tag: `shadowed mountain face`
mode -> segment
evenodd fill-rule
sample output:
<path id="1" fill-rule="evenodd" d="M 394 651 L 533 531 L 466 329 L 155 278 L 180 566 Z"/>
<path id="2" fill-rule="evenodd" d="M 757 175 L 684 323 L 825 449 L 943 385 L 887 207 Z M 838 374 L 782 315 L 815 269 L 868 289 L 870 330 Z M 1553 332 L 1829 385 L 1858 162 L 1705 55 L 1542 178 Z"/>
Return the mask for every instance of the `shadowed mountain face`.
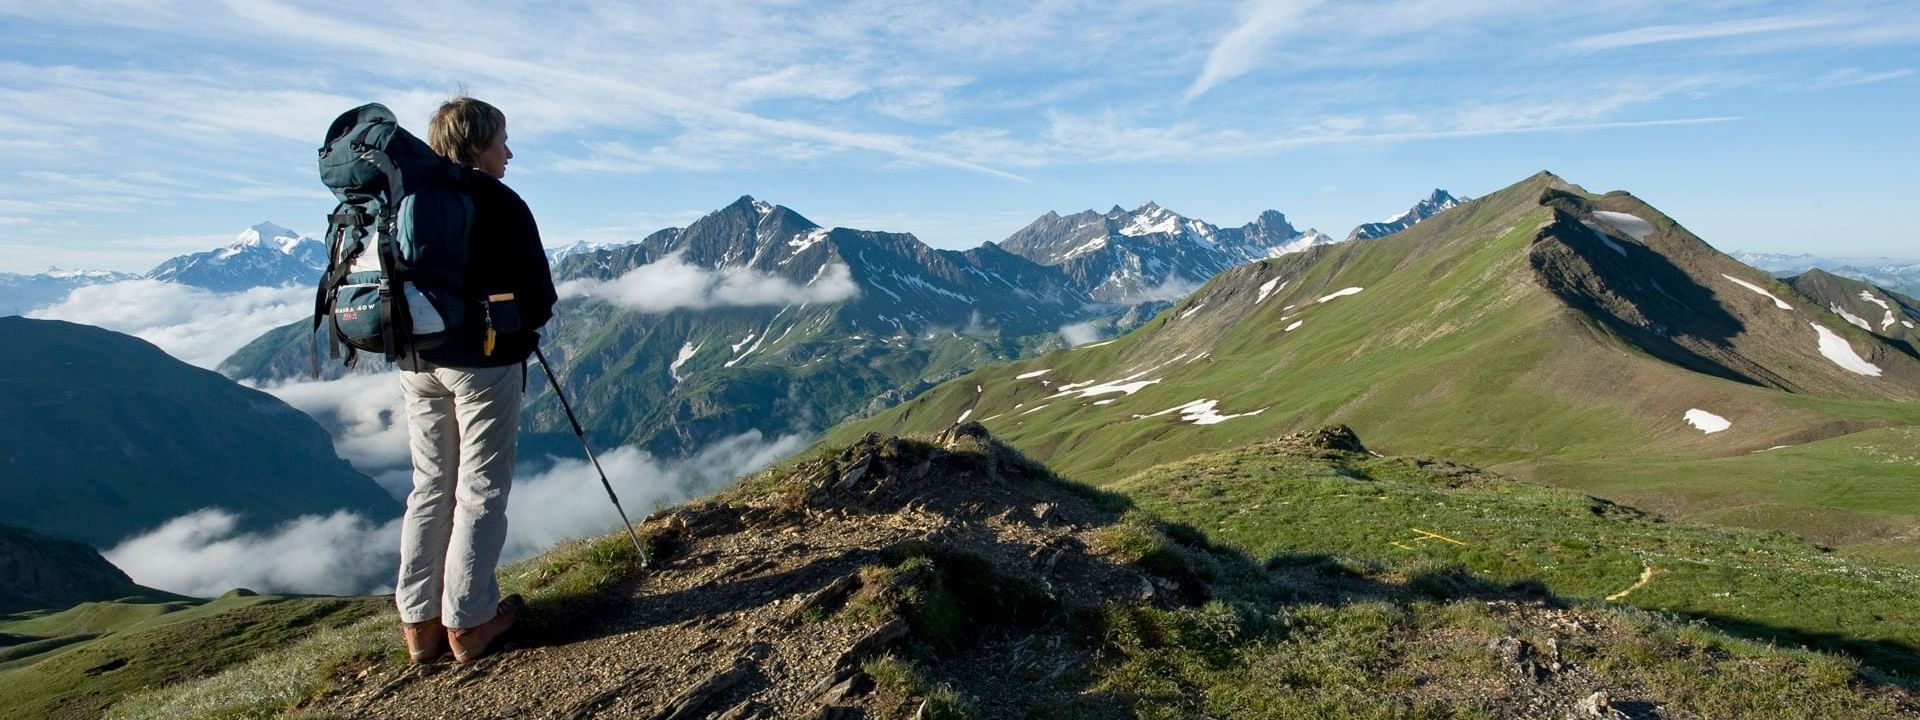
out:
<path id="1" fill-rule="evenodd" d="M 1160 462 L 1322 423 L 1345 422 L 1390 451 L 1441 453 L 1676 513 L 1758 508 L 1717 518 L 1853 543 L 1920 528 L 1920 507 L 1906 499 L 1920 415 L 1920 363 L 1902 345 L 1856 326 L 1821 303 L 1713 249 L 1673 220 L 1627 193 L 1593 194 L 1543 173 L 1387 237 L 1320 248 L 1233 268 L 1116 343 L 1055 353 L 967 375 L 828 440 L 868 431 L 935 431 L 964 417 L 984 423 L 1006 441 L 1076 477 L 1101 483 Z M 1857 460 L 1899 497 L 1823 491 L 1804 469 L 1850 467 Z M 1673 475 L 1654 471 L 1671 463 L 1707 463 Z M 1752 477 L 1779 478 L 1768 485 L 1741 482 Z"/>
<path id="2" fill-rule="evenodd" d="M 65 608 L 79 603 L 120 598 L 153 591 L 138 586 L 123 572 L 106 560 L 93 548 L 77 542 L 57 539 L 15 528 L 0 526 L 0 614 L 32 609 Z"/>
<path id="3" fill-rule="evenodd" d="M 0 523 L 104 547 L 173 518 L 205 507 L 222 507 L 241 514 L 246 528 L 261 528 L 302 515 L 346 509 L 383 519 L 400 508 L 385 491 L 336 456 L 327 434 L 307 416 L 271 396 L 178 361 L 144 341 L 97 328 L 57 321 L 0 318 L 0 333 L 18 348 L 0 373 L 0 434 L 9 439 L 0 451 L 0 477 L 8 500 L 0 505 Z"/>

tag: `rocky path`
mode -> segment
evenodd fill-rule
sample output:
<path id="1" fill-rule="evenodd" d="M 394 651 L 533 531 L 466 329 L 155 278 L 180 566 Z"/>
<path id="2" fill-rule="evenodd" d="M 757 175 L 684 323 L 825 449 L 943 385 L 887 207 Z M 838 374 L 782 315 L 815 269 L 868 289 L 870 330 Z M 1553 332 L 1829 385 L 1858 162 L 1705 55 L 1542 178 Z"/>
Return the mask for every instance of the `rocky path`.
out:
<path id="1" fill-rule="evenodd" d="M 517 646 L 476 663 L 381 669 L 351 680 L 307 710 L 324 715 L 389 718 L 490 717 L 804 717 L 862 705 L 855 671 L 863 660 L 909 641 L 904 621 L 827 616 L 861 586 L 861 568 L 887 565 L 903 546 L 958 552 L 990 561 L 994 572 L 1034 584 L 1065 604 L 1097 604 L 1120 598 L 1151 597 L 1162 590 L 1138 571 L 1094 554 L 1090 534 L 1114 521 L 1115 515 L 1047 480 L 1042 469 L 997 455 L 975 442 L 969 452 L 927 452 L 876 438 L 793 474 L 798 483 L 750 502 L 685 509 L 660 520 L 682 536 L 673 552 L 624 588 L 622 598 L 583 632 L 589 639 L 542 647 L 535 638 L 516 638 Z M 952 669 L 981 668 L 965 691 L 987 717 L 997 708 L 1016 710 L 1032 695 L 1023 684 L 1054 681 L 1081 661 L 1061 638 L 1042 633 L 986 637 L 951 658 Z M 969 446 L 970 438 L 948 438 L 948 447 Z"/>

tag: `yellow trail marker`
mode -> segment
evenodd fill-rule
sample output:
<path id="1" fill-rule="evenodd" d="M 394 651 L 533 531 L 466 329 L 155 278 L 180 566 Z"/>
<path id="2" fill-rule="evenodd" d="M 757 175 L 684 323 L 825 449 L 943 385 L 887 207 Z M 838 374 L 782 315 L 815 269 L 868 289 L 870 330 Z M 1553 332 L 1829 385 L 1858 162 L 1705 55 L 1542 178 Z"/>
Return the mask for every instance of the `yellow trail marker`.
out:
<path id="1" fill-rule="evenodd" d="M 1467 546 L 1467 543 L 1442 535 L 1417 528 L 1409 528 L 1426 539 L 1428 538 L 1440 540 L 1457 545 L 1463 546 Z"/>

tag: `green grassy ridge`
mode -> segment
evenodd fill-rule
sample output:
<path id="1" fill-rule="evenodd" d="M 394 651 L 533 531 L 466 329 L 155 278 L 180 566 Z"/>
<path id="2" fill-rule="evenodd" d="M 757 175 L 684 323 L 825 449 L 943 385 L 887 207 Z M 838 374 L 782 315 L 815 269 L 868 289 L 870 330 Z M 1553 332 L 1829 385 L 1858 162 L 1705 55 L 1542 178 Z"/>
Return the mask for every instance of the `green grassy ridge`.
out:
<path id="1" fill-rule="evenodd" d="M 1568 187 L 1554 179 L 1537 177 L 1387 238 L 1328 247 L 1231 269 L 1158 317 L 1109 345 L 1067 350 L 969 373 L 881 415 L 835 429 L 821 440 L 825 446 L 846 442 L 866 432 L 934 432 L 968 411 L 1001 438 L 1065 474 L 1098 485 L 1195 453 L 1224 449 L 1327 423 L 1351 424 L 1372 444 L 1390 452 L 1437 454 L 1603 495 L 1621 467 L 1635 467 L 1647 486 L 1735 485 L 1754 468 L 1725 460 L 1777 445 L 1794 445 L 1885 427 L 1920 428 L 1920 403 L 1787 393 L 1692 371 L 1660 360 L 1608 326 L 1574 310 L 1537 283 L 1527 259 L 1536 242 L 1599 242 L 1588 236 L 1540 240 L 1535 232 L 1547 222 L 1568 223 L 1560 210 L 1538 204 L 1549 189 Z M 1898 466 L 1860 474 L 1838 464 L 1805 480 L 1835 480 L 1864 491 L 1879 513 L 1920 518 L 1920 482 Z M 1115 381 L 1183 354 L 1190 357 L 1139 378 L 1160 380 L 1132 394 L 1048 400 L 1057 386 L 1070 382 Z M 1261 412 L 1204 427 L 1169 416 L 1141 418 L 1201 398 L 1218 400 L 1220 413 Z M 1746 488 L 1753 501 L 1824 510 L 1787 484 Z M 1701 517 L 1707 507 L 1681 502 L 1684 496 L 1641 493 L 1636 502 L 1655 511 Z M 1720 520 L 1769 529 L 1798 530 L 1807 524 L 1774 512 L 1720 516 Z M 1735 420 L 1733 429 L 1708 436 L 1687 425 L 1681 416 L 1699 407 Z M 1656 237 L 1670 252 L 1720 262 L 1712 249 L 1688 236 Z M 1598 207 L 1645 208 L 1637 199 L 1619 193 L 1586 197 Z M 1761 454 L 1750 464 L 1782 463 L 1772 473 L 1784 473 L 1790 455 Z M 1364 287 L 1357 294 L 1317 304 L 1317 298 L 1344 287 Z M 1673 463 L 1696 463 L 1676 470 L 1719 473 L 1705 480 L 1666 469 Z M 1257 288 L 1274 280 L 1286 283 L 1257 305 Z M 1685 232 L 1662 214 L 1639 210 L 1673 233 Z M 1797 302 L 1804 301 L 1782 284 L 1774 292 Z M 1048 374 L 1023 381 L 1016 376 L 1045 369 Z M 1862 548 L 1888 558 L 1887 547 Z"/>
<path id="2" fill-rule="evenodd" d="M 133 606 L 80 608 L 65 620 L 46 623 L 81 630 L 87 639 L 0 666 L 0 718 L 97 718 L 125 694 L 205 675 L 283 648 L 321 629 L 347 625 L 376 611 L 385 601 L 375 598 L 227 596 L 198 606 L 168 610 Z"/>
<path id="3" fill-rule="evenodd" d="M 1542 462 L 1527 469 L 1532 478 L 1556 484 L 1575 485 L 1582 491 L 1636 505 L 1661 507 L 1675 519 L 1705 519 L 1740 525 L 1775 527 L 1827 546 L 1850 547 L 1881 544 L 1920 531 L 1920 519 L 1913 515 L 1914 487 L 1920 487 L 1920 427 L 1898 427 L 1869 430 L 1787 447 L 1723 457 L 1563 461 Z M 1753 515 L 1729 523 L 1733 514 Z"/>
<path id="4" fill-rule="evenodd" d="M 1915 646 L 1911 628 L 1920 626 L 1920 572 L 1840 557 L 1787 535 L 1666 522 L 1583 495 L 1485 474 L 1463 481 L 1424 470 L 1410 460 L 1343 453 L 1312 460 L 1258 444 L 1250 448 L 1202 455 L 1147 470 L 1108 485 L 1152 513 L 1205 530 L 1208 536 L 1284 565 L 1301 556 L 1334 555 L 1393 573 L 1457 564 L 1475 575 L 1499 583 L 1539 582 L 1558 596 L 1600 599 L 1634 586 L 1644 568 L 1653 567 L 1654 578 L 1620 600 L 1627 605 L 1708 619 L 1741 635 L 1844 652 L 1884 668 L 1920 677 L 1920 646 Z M 1466 545 L 1422 537 L 1421 531 L 1443 535 Z"/>
<path id="5" fill-rule="evenodd" d="M 193 599 L 171 600 L 152 600 L 144 598 L 128 598 L 119 600 L 83 603 L 61 611 L 40 611 L 19 613 L 0 620 L 0 633 L 41 638 L 52 638 L 70 635 L 102 635 L 134 628 L 164 618 L 169 622 L 192 616 L 188 611 L 201 614 L 253 604 L 259 596 L 236 597 L 206 601 Z"/>
<path id="6" fill-rule="evenodd" d="M 1603 640 L 1567 639 L 1512 618 L 1483 600 L 1310 602 L 1267 613 L 1217 602 L 1197 609 L 1119 608 L 1090 625 L 1101 644 L 1101 664 L 1092 671 L 1094 692 L 1118 695 L 1133 718 L 1258 718 L 1264 720 L 1470 720 L 1497 717 L 1561 717 L 1518 712 L 1505 697 L 1508 690 L 1540 690 L 1484 647 L 1489 638 L 1513 636 L 1538 648 L 1555 638 L 1569 664 L 1603 674 L 1616 702 L 1653 696 L 1669 711 L 1696 717 L 1742 717 L 1796 719 L 1914 717 L 1911 702 L 1901 691 L 1863 679 L 1864 668 L 1845 658 L 1732 639 L 1713 631 L 1633 612 L 1585 612 L 1588 623 L 1599 618 L 1608 635 Z M 1591 689 L 1551 692 L 1550 707 L 1563 713 Z M 1091 716 L 1084 697 L 1042 717 L 1072 718 Z"/>

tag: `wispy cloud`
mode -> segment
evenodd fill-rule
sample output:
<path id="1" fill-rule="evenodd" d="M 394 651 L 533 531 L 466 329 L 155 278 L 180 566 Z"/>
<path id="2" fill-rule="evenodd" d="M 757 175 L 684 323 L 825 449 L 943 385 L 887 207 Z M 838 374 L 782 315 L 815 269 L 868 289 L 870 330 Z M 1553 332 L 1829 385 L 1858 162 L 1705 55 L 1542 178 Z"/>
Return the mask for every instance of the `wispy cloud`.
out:
<path id="1" fill-rule="evenodd" d="M 1749 18 L 1687 25 L 1655 25 L 1583 37 L 1567 43 L 1566 48 L 1578 52 L 1592 52 L 1665 43 L 1714 39 L 1777 33 L 1834 26 L 1849 20 L 1838 16 L 1816 16 L 1799 15 Z"/>
<path id="2" fill-rule="evenodd" d="M 873 214 L 927 215 L 938 204 L 982 211 L 1082 201 L 1081 192 L 1125 182 L 1200 186 L 1253 172 L 1228 151 L 1271 153 L 1347 143 L 1402 143 L 1607 128 L 1620 131 L 1782 112 L 1792 89 L 1896 85 L 1909 62 L 1886 67 L 1886 49 L 1920 44 L 1920 26 L 1906 0 L 1852 0 L 1800 9 L 1775 1 L 1691 5 L 1639 0 L 1556 7 L 1550 24 L 1528 0 L 1219 0 L 1174 4 L 1144 0 L 983 0 L 969 4 L 867 0 L 830 4 L 714 0 L 702 3 L 491 6 L 481 13 L 448 0 L 392 4 L 234 0 L 228 3 L 0 3 L 0 215 L 36 220 L 7 233 L 7 247 L 43 249 L 11 270 L 76 256 L 66 245 L 180 234 L 325 211 L 309 160 L 324 121 L 352 104 L 379 99 L 418 129 L 435 105 L 462 86 L 508 110 L 520 159 L 512 183 L 536 203 L 544 229 L 622 226 L 610 215 L 652 202 L 677 209 L 702 196 L 774 191 L 803 198 L 826 177 L 841 194 L 859 193 Z M 1767 76 L 1731 94 L 1641 102 L 1553 116 L 1574 87 L 1603 98 L 1624 82 L 1662 76 L 1675 66 Z M 124 194 L 35 182 L 23 170 L 159 189 Z M 1107 172 L 1114 165 L 1173 165 L 1172 174 Z M 1232 173 L 1181 175 L 1195 158 Z M 458 43 L 438 30 L 450 15 L 464 18 Z M 184 183 L 147 182 L 140 173 Z"/>
<path id="3" fill-rule="evenodd" d="M 1813 84 L 1816 88 L 1846 87 L 1872 84 L 1903 79 L 1915 76 L 1916 72 L 1913 68 L 1905 68 L 1875 72 L 1851 67 L 1837 69 L 1824 74 L 1815 80 Z"/>
<path id="4" fill-rule="evenodd" d="M 1210 51 L 1200 74 L 1185 91 L 1184 98 L 1190 102 L 1223 82 L 1240 76 L 1253 69 L 1272 45 L 1289 32 L 1297 29 L 1300 18 L 1325 0 L 1247 0 L 1243 5 L 1238 22 Z"/>
<path id="5" fill-rule="evenodd" d="M 611 74 L 513 58 L 498 54 L 424 41 L 416 35 L 398 35 L 372 25 L 349 23 L 336 16 L 310 13 L 276 3 L 265 2 L 238 7 L 239 13 L 267 30 L 306 42 L 350 49 L 445 72 L 475 73 L 522 88 L 541 88 L 543 94 L 571 93 L 576 104 L 594 98 L 604 107 L 666 116 L 687 125 L 715 125 L 759 132 L 794 140 L 822 143 L 841 148 L 880 152 L 903 160 L 973 171 L 1015 180 L 1025 180 L 1016 175 L 921 148 L 908 137 L 878 133 L 846 130 L 792 119 L 776 119 L 741 110 L 716 105 Z"/>

